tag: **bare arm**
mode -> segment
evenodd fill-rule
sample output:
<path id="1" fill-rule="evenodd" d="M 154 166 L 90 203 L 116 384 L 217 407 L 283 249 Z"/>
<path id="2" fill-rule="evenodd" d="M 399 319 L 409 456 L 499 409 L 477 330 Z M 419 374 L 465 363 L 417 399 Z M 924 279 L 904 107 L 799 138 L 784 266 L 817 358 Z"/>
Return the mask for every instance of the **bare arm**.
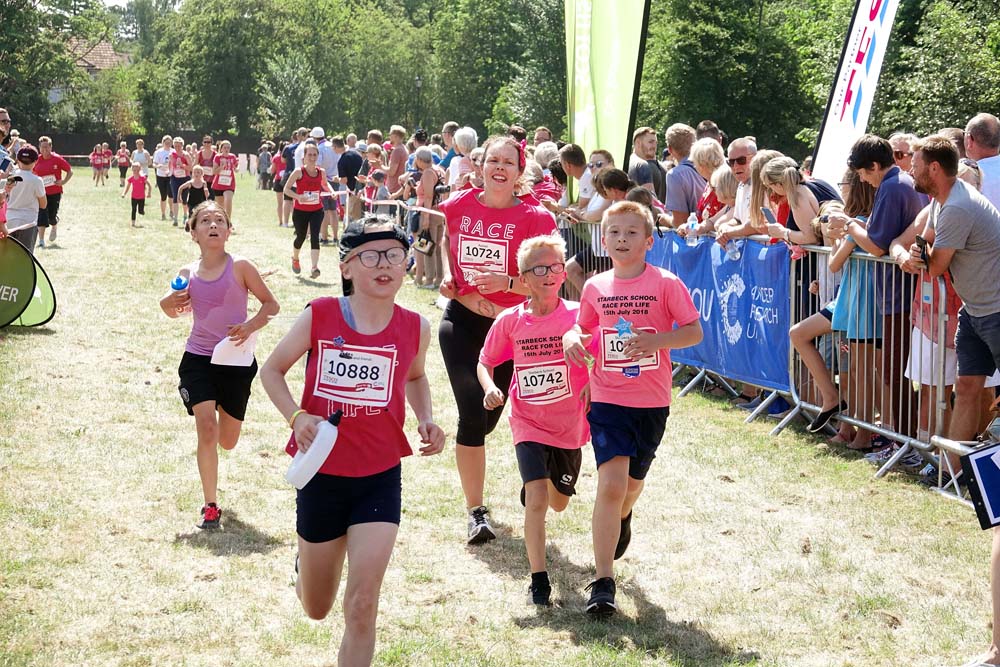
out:
<path id="1" fill-rule="evenodd" d="M 245 341 L 250 334 L 266 325 L 280 310 L 280 306 L 276 299 L 263 280 L 254 264 L 247 259 L 240 259 L 234 262 L 234 268 L 239 281 L 260 303 L 260 307 L 255 315 L 244 323 L 237 323 L 229 327 L 228 336 L 238 345 Z"/>
<path id="2" fill-rule="evenodd" d="M 410 366 L 405 391 L 409 403 L 418 421 L 418 431 L 425 446 L 420 448 L 421 455 L 425 456 L 440 453 L 445 445 L 445 435 L 442 429 L 433 422 L 432 402 L 429 384 L 425 371 L 425 361 L 430 339 L 430 324 L 425 318 L 420 317 L 420 342 L 417 354 Z"/>

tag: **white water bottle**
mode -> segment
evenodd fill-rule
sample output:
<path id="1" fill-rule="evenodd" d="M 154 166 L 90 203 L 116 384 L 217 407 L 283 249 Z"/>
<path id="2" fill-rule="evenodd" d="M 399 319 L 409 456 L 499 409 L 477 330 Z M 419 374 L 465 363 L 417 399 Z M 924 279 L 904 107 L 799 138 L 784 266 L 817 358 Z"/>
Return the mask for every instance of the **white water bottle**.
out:
<path id="1" fill-rule="evenodd" d="M 698 217 L 696 212 L 691 212 L 686 222 L 687 231 L 686 240 L 688 246 L 696 246 L 698 243 L 698 239 L 696 233 L 696 229 L 698 225 Z"/>
<path id="2" fill-rule="evenodd" d="M 298 489 L 302 489 L 316 474 L 331 453 L 337 438 L 339 424 L 343 414 L 341 410 L 337 410 L 324 421 L 319 424 L 316 435 L 307 451 L 299 449 L 296 453 L 285 475 L 286 480 Z"/>

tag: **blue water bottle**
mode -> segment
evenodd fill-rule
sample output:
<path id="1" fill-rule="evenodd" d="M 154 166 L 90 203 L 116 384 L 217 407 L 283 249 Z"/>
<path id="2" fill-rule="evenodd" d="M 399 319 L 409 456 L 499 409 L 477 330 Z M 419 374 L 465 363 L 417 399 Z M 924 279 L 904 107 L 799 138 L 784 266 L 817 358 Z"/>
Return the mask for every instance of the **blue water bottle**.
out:
<path id="1" fill-rule="evenodd" d="M 185 276 L 178 275 L 171 281 L 170 285 L 171 289 L 176 292 L 181 291 L 187 288 L 189 284 L 189 281 Z M 188 314 L 192 311 L 190 305 L 186 307 L 178 310 L 178 315 Z"/>

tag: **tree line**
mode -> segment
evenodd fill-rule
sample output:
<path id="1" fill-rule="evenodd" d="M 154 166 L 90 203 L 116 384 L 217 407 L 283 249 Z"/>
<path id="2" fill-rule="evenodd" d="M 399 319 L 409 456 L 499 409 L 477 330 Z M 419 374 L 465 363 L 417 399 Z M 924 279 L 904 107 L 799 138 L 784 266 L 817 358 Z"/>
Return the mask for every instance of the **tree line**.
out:
<path id="1" fill-rule="evenodd" d="M 131 0 L 123 7 L 105 7 L 100 0 L 10 0 L 0 5 L 0 104 L 10 109 L 23 132 L 105 132 L 111 136 L 203 129 L 239 136 L 283 136 L 299 125 L 320 125 L 332 132 L 358 131 L 395 124 L 436 128 L 451 119 L 489 133 L 511 124 L 549 126 L 558 136 L 565 131 L 565 43 L 562 0 Z M 855 0 L 714 0 L 708 4 L 680 0 L 652 0 L 637 121 L 661 130 L 672 123 L 714 119 L 731 136 L 754 134 L 761 144 L 804 155 L 814 143 Z M 962 123 L 977 112 L 1000 110 L 1000 5 L 993 0 L 901 0 L 869 127 L 880 134 L 899 129 L 922 133 Z M 69 38 L 91 45 L 106 39 L 130 60 L 91 77 L 75 66 Z M 597 38 L 595 56 L 616 46 Z"/>

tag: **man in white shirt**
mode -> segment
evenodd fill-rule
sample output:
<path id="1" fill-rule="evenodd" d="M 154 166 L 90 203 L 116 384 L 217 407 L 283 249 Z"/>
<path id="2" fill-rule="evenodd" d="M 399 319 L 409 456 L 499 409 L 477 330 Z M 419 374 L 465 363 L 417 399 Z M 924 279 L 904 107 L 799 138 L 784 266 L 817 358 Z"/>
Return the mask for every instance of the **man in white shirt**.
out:
<path id="1" fill-rule="evenodd" d="M 171 195 L 170 190 L 170 177 L 169 160 L 171 149 L 172 139 L 169 135 L 165 135 L 153 155 L 153 165 L 155 169 L 156 181 L 157 188 L 160 195 L 161 220 L 166 220 L 167 202 L 167 198 Z"/>
<path id="2" fill-rule="evenodd" d="M 9 235 L 22 243 L 29 251 L 33 251 L 37 235 L 39 211 L 47 208 L 47 202 L 44 183 L 40 177 L 31 172 L 38 159 L 38 151 L 32 145 L 23 145 L 16 154 L 17 166 L 9 176 L 5 187 L 6 197 L 6 222 L 0 222 L 0 238 Z"/>
<path id="3" fill-rule="evenodd" d="M 752 235 L 754 231 L 750 224 L 749 211 L 750 196 L 752 188 L 750 180 L 750 163 L 758 150 L 753 137 L 744 137 L 733 140 L 728 147 L 728 157 L 727 162 L 739 184 L 736 197 L 736 201 L 731 218 L 720 220 L 716 225 L 718 242 L 724 246 L 731 239 Z"/>

